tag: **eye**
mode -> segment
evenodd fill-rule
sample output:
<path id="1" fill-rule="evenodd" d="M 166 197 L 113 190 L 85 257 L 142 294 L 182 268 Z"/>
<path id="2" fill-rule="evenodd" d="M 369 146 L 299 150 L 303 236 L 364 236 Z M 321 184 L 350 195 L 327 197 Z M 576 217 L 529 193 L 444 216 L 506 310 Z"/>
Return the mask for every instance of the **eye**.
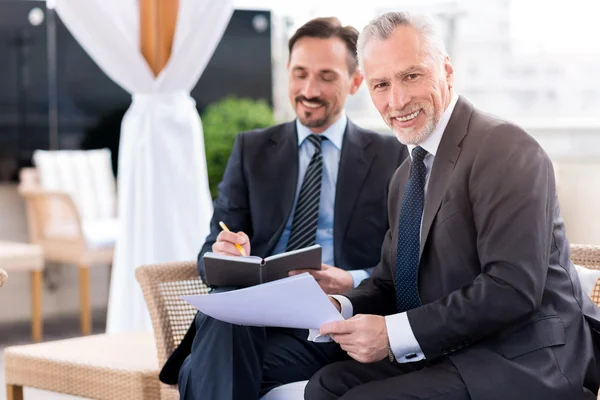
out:
<path id="1" fill-rule="evenodd" d="M 419 74 L 415 73 L 411 73 L 413 74 L 409 74 L 406 76 L 406 80 L 408 81 L 412 81 L 418 78 L 419 76 Z"/>
<path id="2" fill-rule="evenodd" d="M 373 87 L 374 90 L 381 89 L 388 86 L 388 83 L 386 82 L 382 82 L 375 84 Z"/>
<path id="3" fill-rule="evenodd" d="M 322 79 L 327 82 L 331 82 L 335 80 L 336 76 L 334 73 L 325 73 L 321 75 L 321 77 Z"/>

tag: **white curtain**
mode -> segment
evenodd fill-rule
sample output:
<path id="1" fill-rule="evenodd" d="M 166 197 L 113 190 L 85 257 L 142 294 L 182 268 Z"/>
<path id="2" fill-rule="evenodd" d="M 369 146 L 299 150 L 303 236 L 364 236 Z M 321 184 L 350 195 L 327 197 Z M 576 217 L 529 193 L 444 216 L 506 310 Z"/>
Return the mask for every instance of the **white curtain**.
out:
<path id="1" fill-rule="evenodd" d="M 195 259 L 198 252 L 208 233 L 212 204 L 209 192 L 201 122 L 190 93 L 207 65 L 229 22 L 233 9 L 231 0 L 181 0 L 171 59 L 156 79 L 139 50 L 139 9 L 137 0 L 56 0 L 55 5 L 58 14 L 71 33 L 103 71 L 115 82 L 132 94 L 132 103 L 122 122 L 119 159 L 118 192 L 118 209 L 120 232 L 116 247 L 110 289 L 107 326 L 108 333 L 151 329 L 149 314 L 134 274 L 136 267 L 147 264 Z"/>

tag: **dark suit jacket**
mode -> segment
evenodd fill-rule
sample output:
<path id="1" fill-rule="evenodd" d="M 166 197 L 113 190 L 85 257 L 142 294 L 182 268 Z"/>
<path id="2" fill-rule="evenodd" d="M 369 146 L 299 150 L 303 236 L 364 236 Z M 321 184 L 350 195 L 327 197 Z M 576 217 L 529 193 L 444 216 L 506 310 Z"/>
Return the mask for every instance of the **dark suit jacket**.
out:
<path id="1" fill-rule="evenodd" d="M 426 359 L 433 363 L 447 356 L 459 371 L 473 400 L 595 399 L 599 383 L 596 331 L 599 327 L 600 314 L 587 295 L 582 292 L 577 274 L 569 258 L 569 247 L 559 209 L 551 161 L 536 141 L 520 128 L 482 113 L 461 97 L 455 108 L 435 156 L 426 195 L 422 225 L 418 288 L 422 305 L 407 312 L 408 319 Z M 410 157 L 396 172 L 390 184 L 388 204 L 391 230 L 386 234 L 380 262 L 369 279 L 346 294 L 353 305 L 354 313 L 387 315 L 395 313 L 395 265 L 400 208 L 411 165 Z"/>
<path id="2" fill-rule="evenodd" d="M 199 273 L 204 278 L 203 254 L 210 250 L 220 231 L 218 221 L 224 221 L 232 232 L 243 231 L 250 237 L 252 255 L 266 257 L 272 254 L 292 210 L 298 180 L 298 141 L 295 121 L 263 129 L 240 133 L 237 137 L 222 181 L 219 186 L 219 195 L 215 201 L 210 233 L 198 256 Z M 406 149 L 393 135 L 382 135 L 359 128 L 349 120 L 343 139 L 338 173 L 334 210 L 334 254 L 335 266 L 347 270 L 352 270 L 373 267 L 379 262 L 383 238 L 388 228 L 388 222 L 386 202 L 388 184 L 391 176 L 408 154 Z M 163 367 L 160 377 L 164 383 L 176 383 L 179 368 L 190 351 L 195 330 L 192 326 L 178 348 Z"/>

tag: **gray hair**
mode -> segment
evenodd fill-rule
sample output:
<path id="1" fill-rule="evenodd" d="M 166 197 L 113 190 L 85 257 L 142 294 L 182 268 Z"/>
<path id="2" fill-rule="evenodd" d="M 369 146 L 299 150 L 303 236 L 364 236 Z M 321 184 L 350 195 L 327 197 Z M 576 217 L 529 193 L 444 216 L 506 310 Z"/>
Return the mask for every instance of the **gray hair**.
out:
<path id="1" fill-rule="evenodd" d="M 395 29 L 400 26 L 404 26 L 413 27 L 419 33 L 428 54 L 436 62 L 442 63 L 447 54 L 444 41 L 436 23 L 430 17 L 423 15 L 413 15 L 407 12 L 388 12 L 377 17 L 367 24 L 359 35 L 357 45 L 357 54 L 360 67 L 363 70 L 363 51 L 368 42 L 373 39 L 382 40 L 389 38 Z"/>

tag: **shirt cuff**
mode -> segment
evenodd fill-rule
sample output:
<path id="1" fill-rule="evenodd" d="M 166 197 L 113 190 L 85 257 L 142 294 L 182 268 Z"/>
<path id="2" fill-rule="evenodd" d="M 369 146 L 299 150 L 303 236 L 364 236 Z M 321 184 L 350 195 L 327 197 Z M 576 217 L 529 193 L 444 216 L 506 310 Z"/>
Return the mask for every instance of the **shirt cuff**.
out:
<path id="1" fill-rule="evenodd" d="M 335 299 L 340 303 L 341 307 L 341 314 L 344 319 L 348 319 L 352 317 L 353 315 L 353 308 L 352 304 L 348 298 L 344 296 L 340 295 L 331 295 L 330 297 L 334 298 Z"/>
<path id="2" fill-rule="evenodd" d="M 387 331 L 391 349 L 398 363 L 416 362 L 425 359 L 425 357 L 415 337 L 409 322 L 406 312 L 390 315 L 385 317 Z"/>
<path id="3" fill-rule="evenodd" d="M 350 319 L 353 315 L 353 308 L 352 304 L 348 298 L 344 296 L 338 295 L 331 295 L 331 297 L 335 299 L 340 303 L 341 307 L 341 314 L 344 319 Z M 328 336 L 323 336 L 319 335 L 319 329 L 309 329 L 309 337 L 306 339 L 309 341 L 320 343 L 332 342 L 332 339 Z"/>
<path id="4" fill-rule="evenodd" d="M 365 279 L 369 278 L 370 274 L 369 270 L 365 269 L 360 269 L 362 270 L 355 270 L 347 271 L 352 275 L 353 281 L 354 288 L 355 288 Z"/>

